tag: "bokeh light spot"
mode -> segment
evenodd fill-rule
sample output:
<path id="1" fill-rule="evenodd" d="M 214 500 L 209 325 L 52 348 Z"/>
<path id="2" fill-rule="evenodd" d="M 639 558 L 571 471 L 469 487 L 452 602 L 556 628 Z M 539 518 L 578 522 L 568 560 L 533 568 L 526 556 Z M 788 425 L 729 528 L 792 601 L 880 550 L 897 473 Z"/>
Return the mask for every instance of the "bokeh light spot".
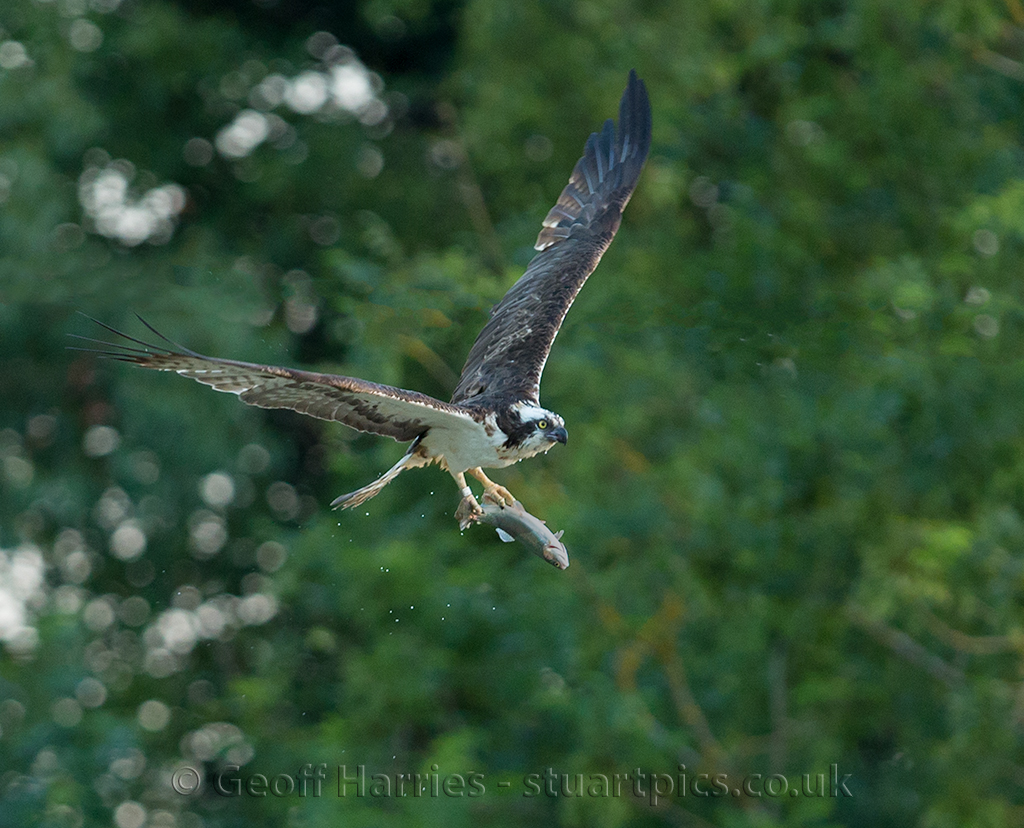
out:
<path id="1" fill-rule="evenodd" d="M 51 716 L 54 722 L 59 726 L 67 728 L 72 728 L 79 724 L 82 718 L 82 710 L 80 705 L 75 699 L 67 698 L 63 698 L 56 701 L 51 708 Z"/>
<path id="2" fill-rule="evenodd" d="M 117 828 L 142 828 L 146 820 L 147 813 L 145 808 L 139 803 L 132 801 L 127 801 L 120 804 L 114 811 L 114 821 Z"/>
<path id="3" fill-rule="evenodd" d="M 15 69 L 27 67 L 33 65 L 33 61 L 29 57 L 23 44 L 17 41 L 9 40 L 0 43 L 0 68 L 7 69 Z"/>
<path id="4" fill-rule="evenodd" d="M 96 425 L 90 427 L 86 432 L 83 439 L 83 450 L 86 456 L 94 458 L 102 457 L 110 454 L 117 448 L 120 442 L 120 436 L 116 429 L 109 426 Z"/>
<path id="5" fill-rule="evenodd" d="M 152 732 L 160 731 L 167 726 L 171 717 L 171 711 L 168 705 L 156 699 L 151 699 L 142 703 L 138 709 L 137 718 L 139 725 L 145 730 Z"/>
<path id="6" fill-rule="evenodd" d="M 205 503 L 212 507 L 224 507 L 230 504 L 235 496 L 235 485 L 230 475 L 225 472 L 214 472 L 205 476 L 200 483 L 200 495 Z"/>
<path id="7" fill-rule="evenodd" d="M 100 47 L 103 41 L 103 33 L 97 25 L 84 18 L 76 18 L 71 24 L 68 30 L 68 40 L 74 50 L 85 53 L 96 51 Z"/>
<path id="8" fill-rule="evenodd" d="M 119 559 L 125 561 L 132 561 L 141 556 L 146 549 L 147 539 L 146 535 L 137 521 L 131 518 L 120 523 L 111 536 L 110 547 L 112 554 Z"/>
<path id="9" fill-rule="evenodd" d="M 107 698 L 107 690 L 103 683 L 93 677 L 86 677 L 81 680 L 76 687 L 75 694 L 76 698 L 81 705 L 86 708 L 96 708 L 101 706 Z"/>

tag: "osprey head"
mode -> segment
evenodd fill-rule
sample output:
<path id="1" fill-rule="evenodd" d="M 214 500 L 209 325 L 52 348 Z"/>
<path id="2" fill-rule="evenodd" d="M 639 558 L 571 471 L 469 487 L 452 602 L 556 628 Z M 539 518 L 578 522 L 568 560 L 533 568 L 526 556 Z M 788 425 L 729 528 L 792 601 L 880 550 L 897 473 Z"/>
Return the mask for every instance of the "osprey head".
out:
<path id="1" fill-rule="evenodd" d="M 567 444 L 567 434 L 563 419 L 555 413 L 531 404 L 517 404 L 512 407 L 520 420 L 514 434 L 519 450 L 525 454 L 530 455 L 549 450 L 556 443 Z"/>

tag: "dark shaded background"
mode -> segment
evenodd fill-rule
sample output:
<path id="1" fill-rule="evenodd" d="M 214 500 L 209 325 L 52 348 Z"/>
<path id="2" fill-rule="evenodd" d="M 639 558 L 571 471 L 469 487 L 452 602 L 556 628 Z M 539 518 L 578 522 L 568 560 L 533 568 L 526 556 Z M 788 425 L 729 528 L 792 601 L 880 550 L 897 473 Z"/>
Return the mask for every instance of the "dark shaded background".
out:
<path id="1" fill-rule="evenodd" d="M 376 0 L 358 3 L 15 0 L 0 16 L 0 826 L 485 825 L 648 826 L 1008 826 L 1022 823 L 1024 449 L 1021 442 L 1024 219 L 1024 15 L 1018 2 L 571 2 Z M 436 468 L 406 474 L 358 512 L 330 512 L 329 500 L 371 480 L 400 456 L 401 446 L 288 413 L 254 410 L 199 385 L 68 351 L 69 336 L 101 333 L 76 310 L 141 335 L 134 313 L 201 353 L 350 374 L 447 397 L 487 310 L 522 272 L 538 229 L 592 130 L 613 113 L 631 67 L 648 82 L 655 116 L 652 155 L 616 242 L 567 319 L 544 377 L 544 402 L 568 420 L 570 446 L 495 476 L 564 535 L 574 564 L 562 574 L 480 526 L 460 535 L 452 517 L 459 496 Z M 338 766 L 367 773 L 366 795 L 337 796 Z M 327 786 L 300 796 L 301 769 L 327 766 Z M 419 773 L 427 791 L 399 797 L 397 775 Z"/>

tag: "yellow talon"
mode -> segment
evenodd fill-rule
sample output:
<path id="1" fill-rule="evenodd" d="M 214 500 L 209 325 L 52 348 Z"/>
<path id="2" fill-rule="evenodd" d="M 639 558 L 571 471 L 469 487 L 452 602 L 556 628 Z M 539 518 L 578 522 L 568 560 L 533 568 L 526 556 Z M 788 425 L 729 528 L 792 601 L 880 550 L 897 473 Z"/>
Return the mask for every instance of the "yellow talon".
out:
<path id="1" fill-rule="evenodd" d="M 461 529 L 465 529 L 485 513 L 474 497 L 470 494 L 462 499 L 456 511 L 455 516 L 459 523 Z"/>
<path id="2" fill-rule="evenodd" d="M 503 486 L 497 483 L 493 483 L 484 490 L 483 498 L 492 502 L 499 506 L 511 506 L 515 504 L 515 499 L 511 492 Z"/>

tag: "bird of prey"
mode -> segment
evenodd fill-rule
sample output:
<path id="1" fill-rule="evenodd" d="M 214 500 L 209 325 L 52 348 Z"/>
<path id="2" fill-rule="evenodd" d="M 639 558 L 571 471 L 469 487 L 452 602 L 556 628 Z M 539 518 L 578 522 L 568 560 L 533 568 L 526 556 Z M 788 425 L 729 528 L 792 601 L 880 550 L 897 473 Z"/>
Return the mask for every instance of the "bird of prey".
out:
<path id="1" fill-rule="evenodd" d="M 484 485 L 484 497 L 499 505 L 514 503 L 511 492 L 488 478 L 483 469 L 504 467 L 568 441 L 563 418 L 539 404 L 539 383 L 550 349 L 570 305 L 612 241 L 647 157 L 651 136 L 651 111 L 645 84 L 631 71 L 620 105 L 618 127 L 608 119 L 600 131 L 590 136 L 565 188 L 543 222 L 534 248 L 538 251 L 524 273 L 499 302 L 472 347 L 450 403 L 423 394 L 353 378 L 203 356 L 177 344 L 144 323 L 170 347 L 151 345 L 103 325 L 108 331 L 134 344 L 101 343 L 111 347 L 100 354 L 155 370 L 172 371 L 238 397 L 251 406 L 291 410 L 411 444 L 402 458 L 374 482 L 333 501 L 332 507 L 355 507 L 377 494 L 403 470 L 437 463 L 453 477 L 463 497 L 455 515 L 465 527 L 483 513 L 466 480 L 467 472 Z"/>

